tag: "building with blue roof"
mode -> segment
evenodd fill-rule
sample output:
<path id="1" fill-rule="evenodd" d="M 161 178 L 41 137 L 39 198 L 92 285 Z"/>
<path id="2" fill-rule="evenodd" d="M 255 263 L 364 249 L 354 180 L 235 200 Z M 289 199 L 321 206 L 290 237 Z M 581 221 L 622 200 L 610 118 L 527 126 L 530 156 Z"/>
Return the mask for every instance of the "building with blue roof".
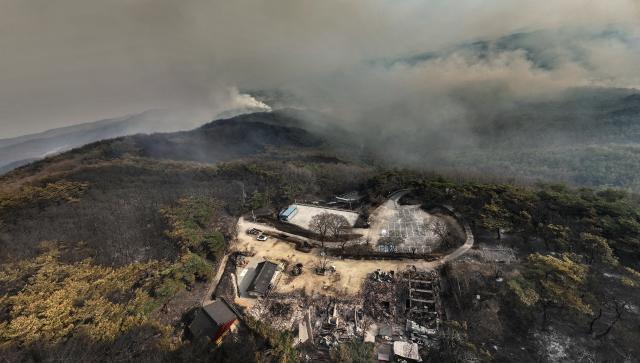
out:
<path id="1" fill-rule="evenodd" d="M 297 212 L 297 206 L 293 205 L 292 205 L 287 208 L 283 210 L 279 213 L 279 219 L 283 221 L 287 221 L 294 216 Z"/>

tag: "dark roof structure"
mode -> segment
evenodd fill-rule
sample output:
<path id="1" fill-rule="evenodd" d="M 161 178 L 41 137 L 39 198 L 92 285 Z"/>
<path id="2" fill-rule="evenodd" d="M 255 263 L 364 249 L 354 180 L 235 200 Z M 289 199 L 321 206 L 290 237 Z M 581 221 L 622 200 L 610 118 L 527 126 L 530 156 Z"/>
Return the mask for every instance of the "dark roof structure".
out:
<path id="1" fill-rule="evenodd" d="M 226 303 L 222 298 L 212 303 L 207 305 L 196 311 L 194 318 L 188 328 L 195 337 L 207 336 L 214 338 L 221 334 L 221 328 L 238 319 L 238 314 L 233 307 Z"/>
<path id="2" fill-rule="evenodd" d="M 224 300 L 221 299 L 214 302 L 203 307 L 203 309 L 212 320 L 217 323 L 223 324 L 238 317 L 236 313 L 232 309 Z"/>
<path id="3" fill-rule="evenodd" d="M 257 265 L 256 269 L 256 273 L 254 278 L 247 290 L 248 292 L 253 293 L 264 295 L 267 291 L 278 266 L 277 264 L 269 261 L 263 261 Z"/>

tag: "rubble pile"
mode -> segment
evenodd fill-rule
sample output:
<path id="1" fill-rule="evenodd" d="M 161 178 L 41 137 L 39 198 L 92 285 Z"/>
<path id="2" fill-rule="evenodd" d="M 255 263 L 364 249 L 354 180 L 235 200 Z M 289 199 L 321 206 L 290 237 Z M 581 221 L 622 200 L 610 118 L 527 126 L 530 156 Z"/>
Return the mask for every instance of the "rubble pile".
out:
<path id="1" fill-rule="evenodd" d="M 418 271 L 414 268 L 400 272 L 376 270 L 365 279 L 361 297 L 354 298 L 339 298 L 320 295 L 312 298 L 303 294 L 273 294 L 262 300 L 251 309 L 251 314 L 260 320 L 267 321 L 277 329 L 296 331 L 296 343 L 309 354 L 317 358 L 321 355 L 328 356 L 330 350 L 337 347 L 342 343 L 356 339 L 374 343 L 376 352 L 382 360 L 392 355 L 398 359 L 417 361 L 430 349 L 437 346 L 439 332 L 443 317 L 443 311 L 439 297 L 439 274 L 435 271 Z"/>
<path id="2" fill-rule="evenodd" d="M 299 263 L 298 263 L 292 268 L 291 273 L 292 276 L 298 276 L 302 274 L 302 272 L 303 264 Z"/>
<path id="3" fill-rule="evenodd" d="M 267 322 L 276 329 L 283 330 L 295 330 L 297 327 L 297 322 L 304 318 L 306 311 L 306 304 L 303 298 L 295 297 L 284 297 L 275 295 L 270 296 L 246 311 L 246 314 L 254 317 L 259 320 Z"/>
<path id="4" fill-rule="evenodd" d="M 280 316 L 278 317 L 286 316 L 290 314 L 292 309 L 290 304 L 286 304 L 288 303 L 278 301 L 274 301 L 271 305 L 270 303 L 269 309 L 270 315 L 275 316 Z"/>
<path id="5" fill-rule="evenodd" d="M 435 271 L 419 271 L 413 268 L 399 273 L 380 271 L 376 271 L 370 275 L 364 286 L 364 302 L 365 312 L 375 323 L 368 327 L 364 339 L 375 344 L 379 356 L 384 358 L 390 351 L 398 359 L 409 359 L 413 361 L 420 361 L 420 351 L 425 354 L 428 349 L 437 346 L 440 326 L 442 322 L 443 311 L 439 297 L 439 274 Z"/>
<path id="6" fill-rule="evenodd" d="M 363 312 L 360 304 L 354 303 L 332 301 L 328 304 L 323 306 L 314 305 L 315 314 L 312 317 L 312 328 L 315 333 L 317 346 L 321 348 L 330 348 L 335 347 L 342 342 L 350 341 L 356 337 L 361 337 L 363 333 Z"/>
<path id="7" fill-rule="evenodd" d="M 387 272 L 378 270 L 369 275 L 369 279 L 365 281 L 363 289 L 364 301 L 364 312 L 369 316 L 376 321 L 385 322 L 395 321 L 397 310 L 398 300 L 397 302 L 398 295 L 396 291 L 397 284 L 395 280 L 395 274 L 393 271 Z"/>
<path id="8" fill-rule="evenodd" d="M 402 279 L 406 282 L 407 293 L 406 334 L 411 341 L 423 345 L 431 344 L 430 340 L 437 335 L 441 324 L 442 308 L 439 296 L 439 277 L 436 271 L 425 272 L 413 271 L 406 271 Z"/>

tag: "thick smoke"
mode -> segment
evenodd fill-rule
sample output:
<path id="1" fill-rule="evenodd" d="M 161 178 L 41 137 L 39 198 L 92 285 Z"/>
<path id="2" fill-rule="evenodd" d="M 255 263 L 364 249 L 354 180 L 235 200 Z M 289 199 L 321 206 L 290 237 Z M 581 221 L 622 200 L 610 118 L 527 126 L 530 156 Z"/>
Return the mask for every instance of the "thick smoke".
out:
<path id="1" fill-rule="evenodd" d="M 434 131 L 449 135 L 448 145 L 475 143 L 472 130 L 479 119 L 523 101 L 550 99 L 570 88 L 583 86 L 640 87 L 639 5 L 637 0 L 586 1 L 478 0 L 447 1 L 441 0 L 322 0 L 233 0 L 138 0 L 89 1 L 83 0 L 4 0 L 0 17 L 0 128 L 0 135 L 8 136 L 155 108 L 186 110 L 199 116 L 185 121 L 187 127 L 202 116 L 210 118 L 242 101 L 246 107 L 257 101 L 241 97 L 234 89 L 276 89 L 290 91 L 309 108 L 325 112 L 345 122 L 343 126 L 356 130 L 376 130 L 376 137 L 402 144 L 410 134 L 419 142 Z M 516 34 L 531 34 L 523 38 L 508 38 Z M 486 42 L 479 50 L 477 41 Z M 435 144 L 441 137 L 429 139 Z"/>

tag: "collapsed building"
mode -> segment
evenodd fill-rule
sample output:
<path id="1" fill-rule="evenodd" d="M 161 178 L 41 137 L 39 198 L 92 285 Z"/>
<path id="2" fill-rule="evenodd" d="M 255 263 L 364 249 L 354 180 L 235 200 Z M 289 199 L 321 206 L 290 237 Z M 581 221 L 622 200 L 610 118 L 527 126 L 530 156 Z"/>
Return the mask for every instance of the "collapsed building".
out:
<path id="1" fill-rule="evenodd" d="M 418 344 L 412 342 L 400 341 L 393 341 L 393 352 L 395 357 L 402 360 L 406 361 L 415 362 L 421 362 L 422 360 L 420 356 Z"/>
<path id="2" fill-rule="evenodd" d="M 406 328 L 414 341 L 426 342 L 429 337 L 437 334 L 441 321 L 441 317 L 442 308 L 439 297 L 439 280 L 436 272 L 424 272 L 410 271 L 405 273 L 405 279 L 408 291 L 407 306 L 408 306 Z"/>
<path id="3" fill-rule="evenodd" d="M 374 271 L 365 282 L 362 295 L 354 299 L 323 297 L 301 299 L 296 303 L 288 297 L 289 303 L 297 306 L 291 314 L 296 316 L 294 321 L 285 318 L 292 329 L 297 331 L 296 343 L 308 347 L 311 351 L 328 353 L 330 349 L 337 347 L 340 343 L 358 339 L 374 344 L 379 360 L 386 361 L 394 357 L 398 360 L 419 362 L 429 349 L 436 346 L 443 317 L 443 311 L 439 297 L 439 274 L 434 271 L 418 271 L 414 269 L 398 273 L 393 271 Z M 274 322 L 275 316 L 263 313 L 262 318 Z M 266 308 L 263 312 L 273 310 Z"/>
<path id="4" fill-rule="evenodd" d="M 435 271 L 418 271 L 414 269 L 410 269 L 401 273 L 380 271 L 375 271 L 365 283 L 364 290 L 364 311 L 371 319 L 373 323 L 368 327 L 363 339 L 376 345 L 379 360 L 384 361 L 386 356 L 394 356 L 406 361 L 421 361 L 419 351 L 425 352 L 430 348 L 437 346 L 439 333 L 443 317 L 443 311 L 439 297 L 439 274 Z"/>

